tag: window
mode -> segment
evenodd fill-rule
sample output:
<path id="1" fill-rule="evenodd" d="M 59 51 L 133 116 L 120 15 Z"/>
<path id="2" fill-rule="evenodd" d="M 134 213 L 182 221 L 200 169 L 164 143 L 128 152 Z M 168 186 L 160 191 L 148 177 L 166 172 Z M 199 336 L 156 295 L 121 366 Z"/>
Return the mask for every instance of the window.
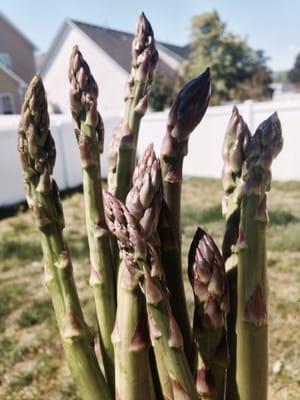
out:
<path id="1" fill-rule="evenodd" d="M 10 54 L 6 53 L 1 53 L 0 51 L 0 62 L 6 67 L 10 69 L 12 68 L 12 63 Z"/>
<path id="2" fill-rule="evenodd" d="M 10 93 L 0 93 L 0 114 L 14 114 L 15 112 L 14 102 L 13 95 Z"/>

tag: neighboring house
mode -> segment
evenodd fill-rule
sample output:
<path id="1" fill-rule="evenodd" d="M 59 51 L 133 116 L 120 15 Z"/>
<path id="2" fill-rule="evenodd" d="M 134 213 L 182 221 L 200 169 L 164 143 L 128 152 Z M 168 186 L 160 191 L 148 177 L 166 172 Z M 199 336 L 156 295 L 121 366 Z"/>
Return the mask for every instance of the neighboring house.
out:
<path id="1" fill-rule="evenodd" d="M 131 46 L 133 35 L 128 33 L 97 26 L 66 19 L 55 38 L 47 54 L 40 55 L 37 61 L 40 65 L 40 72 L 44 82 L 48 98 L 48 102 L 53 112 L 69 113 L 69 101 L 68 64 L 73 46 L 78 45 L 80 50 L 87 61 L 99 86 L 99 105 L 102 112 L 113 113 L 120 113 L 123 107 L 123 89 L 130 70 Z M 175 78 L 180 72 L 181 62 L 185 59 L 189 50 L 188 46 L 183 47 L 157 42 L 160 59 L 157 71 Z"/>
<path id="2" fill-rule="evenodd" d="M 33 76 L 35 72 L 35 65 L 34 54 L 35 46 L 8 20 L 4 15 L 0 13 L 0 114 L 12 114 L 20 112 L 26 86 Z"/>

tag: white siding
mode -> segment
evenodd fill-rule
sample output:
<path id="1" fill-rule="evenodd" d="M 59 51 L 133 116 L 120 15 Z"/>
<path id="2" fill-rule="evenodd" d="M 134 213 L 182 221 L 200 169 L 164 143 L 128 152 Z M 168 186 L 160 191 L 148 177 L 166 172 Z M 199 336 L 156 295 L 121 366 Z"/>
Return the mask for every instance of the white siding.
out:
<path id="1" fill-rule="evenodd" d="M 63 113 L 69 114 L 69 95 L 68 66 L 71 53 L 74 45 L 78 45 L 80 50 L 90 67 L 93 75 L 99 87 L 99 108 L 102 113 L 111 112 L 119 114 L 123 107 L 123 93 L 125 84 L 127 77 L 127 73 L 104 52 L 90 39 L 77 28 L 68 25 L 63 32 L 63 37 L 60 38 L 58 45 L 52 57 L 49 61 L 46 70 L 41 72 L 47 93 L 49 104 L 57 104 Z"/>

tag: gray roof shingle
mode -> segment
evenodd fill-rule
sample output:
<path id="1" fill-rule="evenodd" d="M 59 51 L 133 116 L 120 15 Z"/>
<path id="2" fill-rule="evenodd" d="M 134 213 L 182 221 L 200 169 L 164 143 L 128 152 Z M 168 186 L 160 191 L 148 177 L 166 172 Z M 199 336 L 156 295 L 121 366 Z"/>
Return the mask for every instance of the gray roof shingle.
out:
<path id="1" fill-rule="evenodd" d="M 112 58 L 123 68 L 128 72 L 130 72 L 131 58 L 131 46 L 133 38 L 133 34 L 89 24 L 73 20 L 71 22 L 86 34 L 94 41 Z M 183 47 L 161 42 L 157 42 L 180 57 L 184 59 L 187 57 L 189 46 L 183 46 Z M 160 59 L 157 68 L 158 73 L 164 74 L 170 76 L 178 75 L 178 72 L 176 71 Z"/>

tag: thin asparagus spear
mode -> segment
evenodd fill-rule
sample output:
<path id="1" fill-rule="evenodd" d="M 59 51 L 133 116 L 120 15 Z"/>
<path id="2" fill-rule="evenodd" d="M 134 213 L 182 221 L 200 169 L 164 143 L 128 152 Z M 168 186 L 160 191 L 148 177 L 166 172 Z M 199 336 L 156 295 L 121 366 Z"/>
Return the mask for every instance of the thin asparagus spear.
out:
<path id="1" fill-rule="evenodd" d="M 148 93 L 153 77 L 154 72 L 158 59 L 158 53 L 155 46 L 155 42 L 152 27 L 143 12 L 139 18 L 132 44 L 132 56 L 131 73 L 128 80 L 125 91 L 125 111 L 123 119 L 117 128 L 114 133 L 109 152 L 109 174 L 108 179 L 110 192 L 124 202 L 132 183 L 132 177 L 135 165 L 138 136 L 139 128 L 141 119 L 146 111 L 148 103 Z"/>
<path id="2" fill-rule="evenodd" d="M 158 53 L 156 49 L 153 31 L 150 23 L 143 12 L 139 18 L 132 44 L 132 49 L 131 72 L 126 85 L 124 97 L 125 103 L 125 109 L 123 118 L 114 132 L 110 146 L 108 156 L 109 171 L 108 176 L 108 185 L 109 191 L 122 201 L 125 202 L 126 197 L 131 187 L 133 171 L 135 166 L 137 146 L 140 122 L 146 112 L 148 105 L 148 96 L 158 58 Z M 111 244 L 112 253 L 114 254 L 114 263 L 117 276 L 119 266 L 118 249 L 116 240 L 112 239 Z"/>
<path id="3" fill-rule="evenodd" d="M 165 211 L 162 216 L 165 222 L 161 224 L 163 231 L 160 232 L 162 243 L 162 261 L 166 276 L 167 285 L 170 291 L 170 302 L 175 318 L 178 323 L 184 339 L 184 348 L 192 373 L 195 369 L 195 352 L 183 285 L 181 259 L 181 244 L 180 221 L 182 173 L 183 158 L 187 154 L 189 135 L 201 121 L 207 108 L 210 96 L 210 72 L 208 68 L 204 73 L 186 84 L 178 94 L 172 107 L 169 114 L 166 132 L 163 141 L 161 149 L 161 165 L 163 174 L 164 206 Z M 174 240 L 169 240 L 171 235 Z"/>
<path id="4" fill-rule="evenodd" d="M 40 232 L 45 266 L 45 281 L 50 293 L 67 361 L 78 390 L 84 400 L 111 399 L 111 394 L 99 367 L 93 348 L 90 334 L 85 323 L 72 272 L 72 266 L 67 244 L 63 237 L 64 220 L 62 207 L 60 202 L 58 188 L 52 176 L 55 159 L 55 145 L 49 129 L 49 118 L 47 110 L 47 103 L 43 84 L 38 74 L 32 80 L 27 90 L 23 106 L 19 130 L 18 145 L 23 171 L 24 183 L 28 205 L 33 211 L 35 222 Z"/>
<path id="5" fill-rule="evenodd" d="M 90 284 L 93 289 L 103 362 L 105 372 L 108 384 L 114 390 L 114 354 L 111 336 L 115 320 L 116 306 L 113 259 L 110 250 L 110 233 L 107 228 L 104 214 L 102 194 L 100 159 L 100 154 L 103 150 L 104 129 L 102 119 L 97 110 L 98 87 L 91 73 L 88 65 L 83 58 L 77 46 L 75 46 L 71 54 L 69 69 L 70 93 L 70 102 L 76 137 L 78 142 L 83 176 L 83 187 L 85 206 L 86 225 L 89 245 L 91 266 Z"/>
<path id="6" fill-rule="evenodd" d="M 239 397 L 244 400 L 267 400 L 268 376 L 268 321 L 267 276 L 265 232 L 268 219 L 266 204 L 266 191 L 270 191 L 271 181 L 271 163 L 281 150 L 283 141 L 280 122 L 276 112 L 258 127 L 255 133 L 251 138 L 246 149 L 246 159 L 243 165 L 240 193 L 241 201 L 241 213 L 239 231 L 239 236 L 237 242 L 238 260 L 237 321 L 236 325 L 237 339 L 237 360 L 236 377 Z"/>
<path id="7" fill-rule="evenodd" d="M 228 353 L 226 323 L 226 314 L 228 311 L 228 298 L 226 276 L 224 263 L 219 251 L 212 238 L 199 227 L 194 236 L 189 253 L 189 268 L 188 266 L 189 277 L 193 290 L 195 299 L 194 320 L 193 328 L 198 347 L 198 367 L 196 383 L 198 393 L 206 399 L 215 400 L 224 400 L 226 384 L 226 370 L 228 363 Z"/>
<path id="8" fill-rule="evenodd" d="M 198 396 L 191 372 L 188 365 L 183 349 L 183 345 L 182 336 L 171 310 L 166 289 L 162 279 L 162 272 L 158 257 L 153 246 L 145 242 L 143 230 L 140 225 L 121 202 L 109 193 L 107 191 L 104 196 L 105 211 L 107 219 L 108 227 L 117 238 L 122 257 L 131 273 L 140 284 L 146 300 L 149 326 L 150 330 L 150 337 L 153 345 L 158 347 L 163 355 L 170 378 L 175 399 L 197 400 Z"/>
<path id="9" fill-rule="evenodd" d="M 236 383 L 236 329 L 235 331 L 237 308 L 237 256 L 234 251 L 238 236 L 240 216 L 239 181 L 241 177 L 242 166 L 245 159 L 245 150 L 251 135 L 249 129 L 238 111 L 237 107 L 234 107 L 226 131 L 222 151 L 224 163 L 222 174 L 222 178 L 224 194 L 222 205 L 222 211 L 226 222 L 225 231 L 222 247 L 223 258 L 225 263 L 229 290 L 229 312 L 227 316 L 228 343 L 229 347 L 230 361 L 227 372 L 226 399 L 231 400 L 239 400 Z"/>

